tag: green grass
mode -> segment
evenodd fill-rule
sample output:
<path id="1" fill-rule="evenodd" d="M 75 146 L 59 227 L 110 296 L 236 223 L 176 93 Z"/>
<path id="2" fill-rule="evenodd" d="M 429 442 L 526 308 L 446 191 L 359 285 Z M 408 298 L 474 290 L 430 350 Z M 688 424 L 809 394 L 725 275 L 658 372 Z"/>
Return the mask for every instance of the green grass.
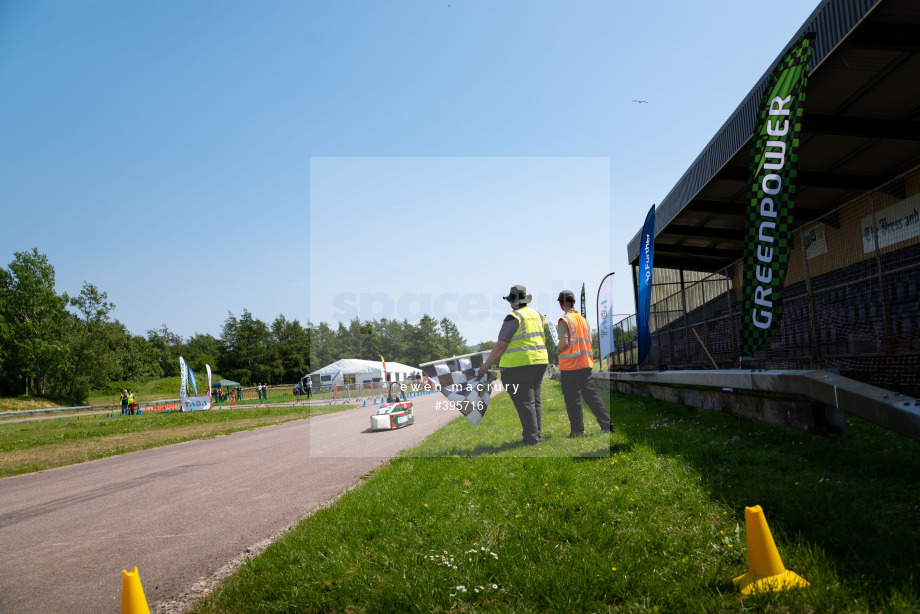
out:
<path id="1" fill-rule="evenodd" d="M 107 417 L 105 412 L 18 422 L 0 421 L 0 477 L 4 477 L 53 468 L 110 456 L 197 439 L 201 439 L 352 408 L 348 406 L 298 406 L 275 408 L 234 408 L 229 410 L 188 412 L 147 411 L 141 415 Z"/>
<path id="2" fill-rule="evenodd" d="M 517 447 L 520 427 L 506 394 L 495 398 L 479 427 L 456 419 L 411 452 L 377 471 L 371 480 L 310 517 L 239 571 L 192 611 L 197 613 L 279 612 L 920 612 L 920 445 L 863 422 L 851 420 L 849 439 L 842 442 L 654 401 L 613 394 L 611 406 L 618 433 L 567 441 L 568 428 L 558 384 L 544 379 L 544 446 Z M 761 504 L 785 565 L 812 583 L 809 589 L 742 597 L 730 580 L 748 571 L 743 507 Z"/>

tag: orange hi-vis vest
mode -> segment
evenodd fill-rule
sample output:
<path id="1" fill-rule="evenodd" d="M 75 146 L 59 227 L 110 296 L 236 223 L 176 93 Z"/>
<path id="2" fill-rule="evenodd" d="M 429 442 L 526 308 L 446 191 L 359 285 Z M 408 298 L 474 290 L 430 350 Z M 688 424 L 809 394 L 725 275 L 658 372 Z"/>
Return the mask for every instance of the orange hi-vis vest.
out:
<path id="1" fill-rule="evenodd" d="M 569 330 L 569 343 L 564 353 L 559 353 L 559 370 L 574 370 L 588 368 L 593 368 L 593 353 L 590 340 L 590 334 L 586 320 L 575 311 L 565 313 L 559 322 L 566 322 Z"/>

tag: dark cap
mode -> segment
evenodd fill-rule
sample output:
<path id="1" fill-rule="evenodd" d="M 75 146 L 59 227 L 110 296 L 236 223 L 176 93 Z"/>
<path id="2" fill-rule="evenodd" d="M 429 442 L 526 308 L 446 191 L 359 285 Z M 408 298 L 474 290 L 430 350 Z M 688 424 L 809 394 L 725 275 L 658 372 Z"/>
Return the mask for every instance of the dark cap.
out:
<path id="1" fill-rule="evenodd" d="M 557 301 L 565 303 L 570 303 L 574 305 L 575 301 L 575 296 L 573 292 L 569 290 L 563 290 L 558 294 Z"/>
<path id="2" fill-rule="evenodd" d="M 510 291 L 508 296 L 502 298 L 516 304 L 526 303 L 530 303 L 532 299 L 532 296 L 526 293 L 526 288 L 521 285 L 516 285 L 511 287 Z"/>

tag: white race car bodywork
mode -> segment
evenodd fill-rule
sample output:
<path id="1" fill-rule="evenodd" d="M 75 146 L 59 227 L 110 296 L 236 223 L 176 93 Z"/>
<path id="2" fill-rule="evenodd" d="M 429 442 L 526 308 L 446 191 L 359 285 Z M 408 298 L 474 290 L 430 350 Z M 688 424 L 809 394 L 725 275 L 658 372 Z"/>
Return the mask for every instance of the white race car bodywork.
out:
<path id="1" fill-rule="evenodd" d="M 391 430 L 400 428 L 411 425 L 414 421 L 413 403 L 409 402 L 402 402 L 398 403 L 383 403 L 371 417 L 371 430 Z"/>

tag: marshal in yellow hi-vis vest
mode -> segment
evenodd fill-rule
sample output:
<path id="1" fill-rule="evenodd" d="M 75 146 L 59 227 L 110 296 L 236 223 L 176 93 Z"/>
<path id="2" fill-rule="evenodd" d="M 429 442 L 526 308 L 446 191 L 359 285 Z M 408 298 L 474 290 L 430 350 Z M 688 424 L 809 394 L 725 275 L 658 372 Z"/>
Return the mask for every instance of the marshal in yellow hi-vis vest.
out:
<path id="1" fill-rule="evenodd" d="M 544 330 L 544 316 L 532 308 L 524 306 L 511 312 L 510 315 L 518 321 L 518 328 L 505 351 L 502 355 L 499 364 L 499 368 L 505 368 L 529 365 L 548 364 L 548 355 L 545 343 Z"/>
<path id="2" fill-rule="evenodd" d="M 587 368 L 593 368 L 593 354 L 587 322 L 581 315 L 573 311 L 565 313 L 559 322 L 566 321 L 570 334 L 569 342 L 564 352 L 559 354 L 559 370 L 575 370 Z"/>

